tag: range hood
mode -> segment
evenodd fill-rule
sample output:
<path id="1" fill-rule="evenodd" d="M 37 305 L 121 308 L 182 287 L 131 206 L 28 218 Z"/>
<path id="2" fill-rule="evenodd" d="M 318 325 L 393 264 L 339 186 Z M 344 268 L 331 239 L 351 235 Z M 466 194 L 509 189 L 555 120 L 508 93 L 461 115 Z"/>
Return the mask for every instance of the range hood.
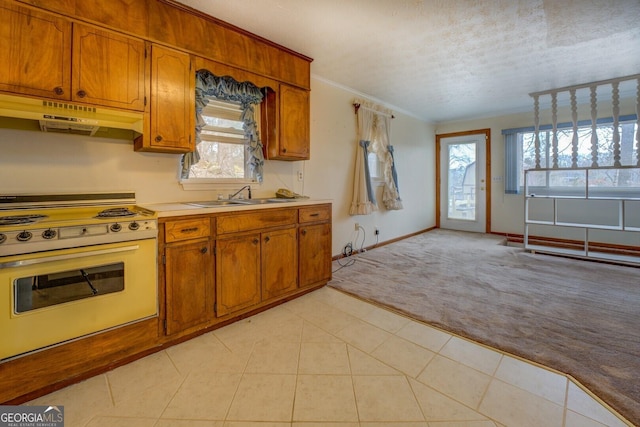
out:
<path id="1" fill-rule="evenodd" d="M 75 104 L 58 101 L 42 100 L 24 97 L 0 94 L 0 127 L 7 128 L 59 133 L 132 140 L 143 133 L 143 114 L 138 112 L 109 110 L 105 108 Z"/>

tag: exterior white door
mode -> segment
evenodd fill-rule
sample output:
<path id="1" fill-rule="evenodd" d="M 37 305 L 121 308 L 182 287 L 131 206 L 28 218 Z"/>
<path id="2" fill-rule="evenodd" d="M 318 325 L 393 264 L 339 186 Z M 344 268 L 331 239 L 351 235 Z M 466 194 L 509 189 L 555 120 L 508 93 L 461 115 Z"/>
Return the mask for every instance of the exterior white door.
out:
<path id="1" fill-rule="evenodd" d="M 440 228 L 455 230 L 486 233 L 486 138 L 484 133 L 444 138 L 440 138 L 440 163 L 441 167 L 440 210 Z"/>

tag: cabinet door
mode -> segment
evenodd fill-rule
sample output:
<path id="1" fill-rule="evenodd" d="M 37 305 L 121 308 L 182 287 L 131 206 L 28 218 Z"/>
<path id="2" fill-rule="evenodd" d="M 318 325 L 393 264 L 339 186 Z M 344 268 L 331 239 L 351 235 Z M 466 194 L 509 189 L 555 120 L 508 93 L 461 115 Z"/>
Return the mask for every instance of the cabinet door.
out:
<path id="1" fill-rule="evenodd" d="M 280 87 L 280 99 L 279 103 L 280 107 L 280 133 L 279 156 L 286 159 L 297 160 L 302 160 L 309 159 L 310 151 L 310 118 L 309 91 L 281 84 Z"/>
<path id="2" fill-rule="evenodd" d="M 165 273 L 166 295 L 166 333 L 169 335 L 204 322 L 213 317 L 215 297 L 213 279 L 214 262 L 209 239 L 179 244 L 166 245 L 165 252 L 166 260 Z"/>
<path id="3" fill-rule="evenodd" d="M 327 281 L 331 279 L 331 223 L 322 223 L 311 225 L 301 225 L 299 229 L 299 279 L 300 287 L 306 287 L 323 281 Z"/>
<path id="4" fill-rule="evenodd" d="M 17 93 L 69 100 L 71 88 L 71 23 L 65 19 L 22 7 L 12 2 L 0 1 L 0 65 L 0 90 Z"/>
<path id="5" fill-rule="evenodd" d="M 253 234 L 243 236 L 221 239 L 217 241 L 216 262 L 216 284 L 217 316 L 223 316 L 233 312 L 259 303 L 261 299 L 260 262 L 260 234 Z"/>
<path id="6" fill-rule="evenodd" d="M 262 299 L 265 300 L 272 298 L 296 289 L 297 287 L 297 235 L 295 228 L 286 229 L 262 233 Z"/>
<path id="7" fill-rule="evenodd" d="M 148 141 L 147 146 L 135 148 L 144 151 L 169 152 L 178 152 L 185 153 L 195 150 L 195 74 L 191 69 L 190 55 L 184 53 L 155 45 L 152 48 L 152 70 L 150 116 L 150 136 L 144 136 Z"/>
<path id="8" fill-rule="evenodd" d="M 131 38 L 123 35 L 79 24 L 74 24 L 73 33 L 72 82 L 72 100 L 87 103 L 110 107 L 144 111 L 145 104 L 146 89 L 149 83 L 148 61 L 145 50 L 146 46 L 143 40 Z"/>

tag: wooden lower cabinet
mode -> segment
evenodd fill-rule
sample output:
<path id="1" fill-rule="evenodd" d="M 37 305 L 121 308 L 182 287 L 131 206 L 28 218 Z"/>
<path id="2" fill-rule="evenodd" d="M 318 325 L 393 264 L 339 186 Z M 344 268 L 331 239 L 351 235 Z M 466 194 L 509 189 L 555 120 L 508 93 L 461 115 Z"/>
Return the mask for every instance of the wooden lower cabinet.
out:
<path id="1" fill-rule="evenodd" d="M 213 278 L 214 260 L 213 253 L 209 239 L 189 241 L 167 245 L 165 249 L 166 313 L 166 334 L 170 335 L 211 320 L 214 316 L 214 308 L 215 298 Z"/>
<path id="2" fill-rule="evenodd" d="M 164 334 L 173 335 L 193 327 L 204 324 L 214 318 L 215 290 L 214 276 L 215 264 L 211 235 L 211 217 L 193 216 L 189 217 L 173 218 L 166 221 L 161 221 L 159 237 L 159 257 L 160 261 L 159 270 L 160 295 L 164 295 Z"/>
<path id="3" fill-rule="evenodd" d="M 261 257 L 260 233 L 217 239 L 216 250 L 216 287 L 217 307 L 216 312 L 218 316 L 223 316 L 259 303 L 261 299 L 260 261 Z"/>
<path id="4" fill-rule="evenodd" d="M 331 279 L 331 223 L 321 223 L 310 225 L 301 225 L 299 229 L 299 285 L 301 288 L 310 286 L 324 281 L 325 282 Z"/>
<path id="5" fill-rule="evenodd" d="M 262 300 L 266 300 L 271 299 L 295 290 L 298 282 L 297 271 L 298 264 L 297 235 L 295 227 L 273 231 L 262 234 Z"/>
<path id="6" fill-rule="evenodd" d="M 325 283 L 331 279 L 332 245 L 332 208 L 331 204 L 321 204 L 299 208 L 299 227 L 298 232 L 299 236 L 298 240 L 299 256 L 299 286 L 302 288 L 311 286 L 320 283 Z"/>
<path id="7" fill-rule="evenodd" d="M 268 231 L 264 232 L 218 239 L 216 254 L 217 263 L 216 276 L 217 316 L 225 316 L 258 304 L 265 301 L 274 299 L 297 289 L 297 236 L 295 224 L 288 228 Z"/>

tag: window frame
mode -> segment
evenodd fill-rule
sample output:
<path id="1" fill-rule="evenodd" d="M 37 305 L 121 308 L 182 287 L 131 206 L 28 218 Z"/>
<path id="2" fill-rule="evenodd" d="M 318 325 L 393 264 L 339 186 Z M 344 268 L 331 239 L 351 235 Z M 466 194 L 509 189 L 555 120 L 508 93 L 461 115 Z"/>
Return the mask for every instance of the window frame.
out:
<path id="1" fill-rule="evenodd" d="M 224 141 L 229 137 L 221 136 L 222 141 L 215 141 L 216 137 L 201 132 L 200 137 L 201 141 L 200 144 L 210 142 L 225 144 L 233 144 L 242 145 L 243 149 L 243 153 L 244 177 L 225 178 L 221 177 L 196 177 L 180 178 L 180 183 L 185 190 L 201 190 L 217 188 L 226 189 L 230 189 L 235 188 L 239 185 L 250 184 L 258 184 L 257 179 L 251 175 L 251 168 L 249 162 L 249 157 L 247 138 L 243 135 L 242 142 Z M 203 109 L 201 113 L 203 117 L 216 117 L 224 119 L 237 121 L 241 123 L 242 110 L 239 103 L 232 101 L 224 100 L 208 95 L 209 102 Z M 263 104 L 255 104 L 254 108 L 255 112 L 255 120 L 257 124 L 257 128 L 261 130 L 260 123 L 260 110 Z M 217 108 L 223 114 L 217 115 L 205 114 Z M 215 131 L 215 128 L 205 124 L 202 128 L 203 132 L 208 129 Z M 224 112 L 224 105 L 233 105 L 234 109 L 228 108 L 229 112 L 228 114 Z M 229 132 L 230 135 L 234 134 L 237 135 L 241 132 Z"/>
<path id="2" fill-rule="evenodd" d="M 521 128 L 505 129 L 502 132 L 505 139 L 504 190 L 506 194 L 524 194 L 524 183 L 523 144 L 522 135 L 536 132 L 534 127 L 525 127 Z M 545 147 L 545 153 L 541 153 L 541 158 L 545 159 L 546 165 L 541 165 L 541 169 L 552 169 L 551 150 L 551 140 L 553 129 L 552 125 L 541 125 L 539 128 L 539 134 L 546 133 L 547 135 Z M 619 117 L 619 126 L 632 123 L 638 126 L 637 115 L 625 115 Z M 573 123 L 569 122 L 557 124 L 557 131 L 572 131 Z M 598 119 L 595 124 L 599 127 L 605 125 L 613 125 L 613 119 L 612 117 Z M 591 120 L 584 120 L 577 123 L 578 128 L 585 128 L 593 126 Z M 578 166 L 578 168 L 566 167 L 562 167 L 552 170 L 569 170 L 584 169 L 589 167 L 583 166 Z M 549 185 L 548 179 L 545 187 L 529 187 L 529 189 L 548 189 Z M 612 164 L 592 169 L 600 169 L 613 168 Z M 571 193 L 569 186 L 566 192 Z M 622 165 L 625 166 L 636 166 L 634 165 Z"/>

